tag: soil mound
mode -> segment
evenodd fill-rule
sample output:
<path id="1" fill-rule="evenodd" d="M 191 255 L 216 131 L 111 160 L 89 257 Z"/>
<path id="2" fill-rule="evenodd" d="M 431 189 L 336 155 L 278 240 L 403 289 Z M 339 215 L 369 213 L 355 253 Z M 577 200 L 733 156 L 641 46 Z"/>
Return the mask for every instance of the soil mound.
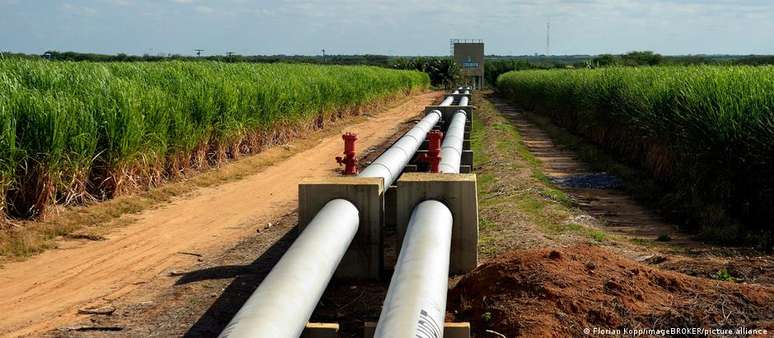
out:
<path id="1" fill-rule="evenodd" d="M 659 270 L 619 256 L 607 250 L 591 245 L 582 245 L 563 248 L 516 251 L 485 264 L 463 277 L 450 293 L 449 305 L 458 319 L 471 321 L 474 331 L 481 333 L 489 329 L 508 336 L 582 336 L 585 329 L 663 329 L 678 328 L 767 329 L 770 334 L 774 329 L 774 288 L 755 284 L 744 284 L 689 276 L 675 272 Z M 490 337 L 480 333 L 477 337 Z"/>

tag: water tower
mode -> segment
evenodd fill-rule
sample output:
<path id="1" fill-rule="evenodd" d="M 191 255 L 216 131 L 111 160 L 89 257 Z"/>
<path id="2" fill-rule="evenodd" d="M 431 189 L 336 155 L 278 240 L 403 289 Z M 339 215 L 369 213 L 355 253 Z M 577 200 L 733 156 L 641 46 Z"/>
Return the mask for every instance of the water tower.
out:
<path id="1" fill-rule="evenodd" d="M 481 88 L 484 84 L 484 42 L 480 39 L 451 39 L 450 43 L 453 60 L 460 68 L 464 84 L 470 85 L 475 89 Z"/>

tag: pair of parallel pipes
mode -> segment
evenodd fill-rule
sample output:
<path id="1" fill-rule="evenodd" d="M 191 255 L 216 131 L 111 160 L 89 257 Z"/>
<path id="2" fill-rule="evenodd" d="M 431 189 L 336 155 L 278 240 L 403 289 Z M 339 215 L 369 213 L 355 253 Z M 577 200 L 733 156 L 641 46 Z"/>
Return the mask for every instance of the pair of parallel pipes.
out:
<path id="1" fill-rule="evenodd" d="M 218 337 L 299 337 L 354 237 L 359 225 L 359 211 L 352 203 L 343 199 L 335 199 L 328 202 L 316 215 Z M 404 337 L 398 331 L 413 328 L 413 332 L 426 332 L 428 337 L 441 337 L 445 310 L 452 221 L 451 212 L 441 202 L 429 200 L 419 204 L 413 211 L 377 329 L 375 337 Z M 435 110 L 429 113 L 414 127 L 359 175 L 363 177 L 382 177 L 385 187 L 392 185 L 419 148 L 426 135 L 441 118 L 441 111 Z M 450 106 L 455 97 L 449 95 L 440 106 Z M 456 158 L 458 172 L 460 158 Z"/>
<path id="2" fill-rule="evenodd" d="M 413 211 L 403 239 L 402 245 L 374 336 L 376 338 L 399 338 L 403 337 L 436 338 L 442 337 L 445 318 L 453 219 L 451 212 L 441 201 L 427 200 L 418 204 Z M 459 173 L 467 115 L 463 109 L 455 113 L 451 123 L 447 129 L 441 149 L 441 161 L 439 168 L 442 173 Z M 459 106 L 467 106 L 468 98 L 462 97 Z"/>
<path id="3" fill-rule="evenodd" d="M 469 87 L 459 87 L 451 94 L 459 94 L 470 95 L 470 92 L 471 88 Z M 459 105 L 462 106 L 462 104 Z"/>

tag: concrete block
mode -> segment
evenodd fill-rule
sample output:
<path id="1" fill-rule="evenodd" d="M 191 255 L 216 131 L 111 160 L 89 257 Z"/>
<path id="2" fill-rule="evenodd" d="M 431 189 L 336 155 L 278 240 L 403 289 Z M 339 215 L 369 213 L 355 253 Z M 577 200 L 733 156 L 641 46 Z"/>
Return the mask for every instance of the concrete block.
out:
<path id="1" fill-rule="evenodd" d="M 473 270 L 477 265 L 478 252 L 477 248 L 478 240 L 478 204 L 475 174 L 442 174 L 420 173 L 404 173 L 398 181 L 397 200 L 397 230 L 400 248 L 413 208 L 421 202 L 430 199 L 441 201 L 449 208 L 453 216 L 453 222 L 450 265 L 450 274 L 461 274 Z"/>
<path id="2" fill-rule="evenodd" d="M 471 338 L 470 322 L 445 322 L 444 327 L 443 338 Z M 363 329 L 363 338 L 373 338 L 377 324 L 376 322 L 365 322 Z"/>
<path id="3" fill-rule="evenodd" d="M 301 338 L 336 338 L 339 336 L 338 333 L 340 329 L 338 323 L 307 323 L 302 333 Z"/>
<path id="4" fill-rule="evenodd" d="M 461 165 L 460 168 L 460 172 L 461 174 L 465 174 L 472 173 L 472 167 L 468 165 Z"/>
<path id="5" fill-rule="evenodd" d="M 347 176 L 313 179 L 306 179 L 299 183 L 299 222 L 298 227 L 300 233 L 317 213 L 327 202 L 338 198 L 348 200 L 358 208 L 360 220 L 359 228 L 348 251 L 343 258 L 335 274 L 335 278 L 354 279 L 380 279 L 383 271 L 383 238 L 382 234 L 384 199 L 384 189 L 382 179 L 378 178 Z"/>
<path id="6" fill-rule="evenodd" d="M 465 150 L 469 150 L 471 149 L 471 145 L 470 140 L 471 139 L 467 138 L 463 141 L 463 149 Z"/>

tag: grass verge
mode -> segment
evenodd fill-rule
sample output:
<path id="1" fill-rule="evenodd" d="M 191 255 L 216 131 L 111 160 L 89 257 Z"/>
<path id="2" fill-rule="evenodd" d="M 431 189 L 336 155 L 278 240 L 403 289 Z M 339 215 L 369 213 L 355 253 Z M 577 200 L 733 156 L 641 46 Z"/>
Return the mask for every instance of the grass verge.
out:
<path id="1" fill-rule="evenodd" d="M 485 257 L 492 257 L 507 250 L 529 248 L 543 245 L 546 241 L 564 243 L 579 240 L 598 242 L 606 241 L 609 237 L 605 232 L 595 229 L 579 220 L 582 212 L 574 207 L 571 199 L 568 195 L 551 184 L 542 170 L 540 161 L 530 153 L 517 129 L 486 99 L 488 92 L 474 94 L 478 109 L 472 122 L 471 145 L 475 155 L 474 163 L 478 179 L 480 211 L 480 253 Z"/>

